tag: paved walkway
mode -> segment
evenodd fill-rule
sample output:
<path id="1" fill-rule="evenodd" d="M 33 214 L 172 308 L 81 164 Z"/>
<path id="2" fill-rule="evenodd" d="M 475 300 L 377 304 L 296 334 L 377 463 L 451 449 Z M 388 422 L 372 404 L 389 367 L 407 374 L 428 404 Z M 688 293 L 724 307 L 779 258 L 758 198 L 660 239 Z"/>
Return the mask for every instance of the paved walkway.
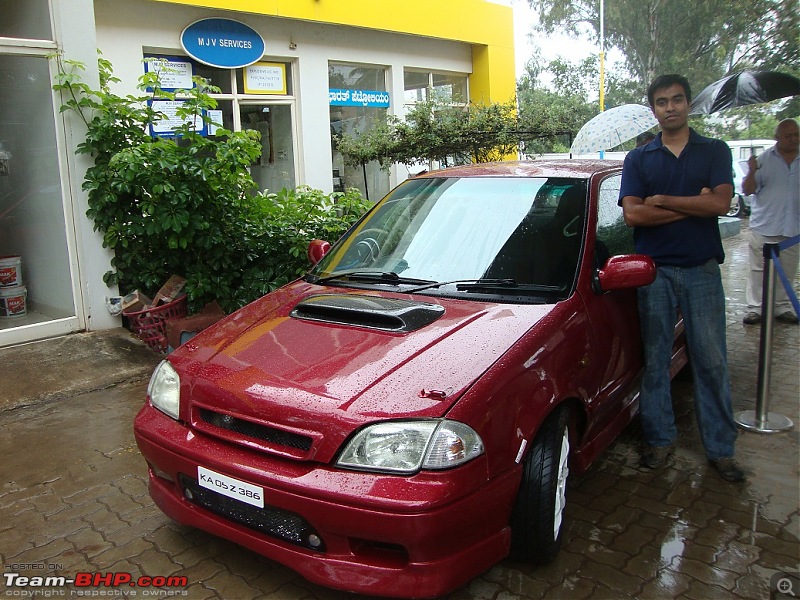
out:
<path id="1" fill-rule="evenodd" d="M 81 335 L 0 351 L 0 428 L 0 555 L 6 572 L 28 577 L 93 577 L 115 571 L 118 578 L 185 576 L 185 584 L 157 588 L 49 586 L 14 587 L 7 574 L 0 584 L 0 596 L 148 595 L 231 600 L 257 598 L 280 599 L 354 600 L 359 597 L 311 585 L 289 569 L 208 534 L 173 523 L 157 510 L 147 494 L 145 465 L 134 442 L 130 423 L 142 403 L 149 374 L 159 358 L 122 330 Z M 741 432 L 737 454 L 750 480 L 742 486 L 723 482 L 706 466 L 693 416 L 690 383 L 682 379 L 673 385 L 681 438 L 679 450 L 668 468 L 655 472 L 638 468 L 639 428 L 634 422 L 585 476 L 571 479 L 563 550 L 555 562 L 541 569 L 505 560 L 449 596 L 455 600 L 678 598 L 767 598 L 780 577 L 795 575 L 793 592 L 800 595 L 800 498 L 798 378 L 800 327 L 775 324 L 770 410 L 792 418 L 792 431 L 774 434 Z M 728 339 L 735 412 L 755 409 L 759 327 L 743 327 L 746 245 L 741 235 L 724 241 L 728 257 L 724 269 L 728 302 Z"/>

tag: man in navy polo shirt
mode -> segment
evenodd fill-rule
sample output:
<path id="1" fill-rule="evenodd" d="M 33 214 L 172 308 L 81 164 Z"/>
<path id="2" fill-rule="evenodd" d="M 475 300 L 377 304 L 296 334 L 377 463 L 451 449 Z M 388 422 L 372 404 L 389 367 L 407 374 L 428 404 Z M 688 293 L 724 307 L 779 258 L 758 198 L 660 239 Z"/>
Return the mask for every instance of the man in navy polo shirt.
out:
<path id="1" fill-rule="evenodd" d="M 624 162 L 620 198 L 626 223 L 633 228 L 636 251 L 651 256 L 658 267 L 655 283 L 637 290 L 645 358 L 645 365 L 640 402 L 640 411 L 646 445 L 641 457 L 642 466 L 653 469 L 663 466 L 674 451 L 677 433 L 672 405 L 669 373 L 674 327 L 679 311 L 683 315 L 693 373 L 696 417 L 708 460 L 724 480 L 743 481 L 746 476 L 733 458 L 737 428 L 733 418 L 727 364 L 724 294 L 719 266 L 724 256 L 717 218 L 727 213 L 733 193 L 731 152 L 724 142 L 700 136 L 687 125 L 692 93 L 688 81 L 680 75 L 662 75 L 652 82 L 648 89 L 648 101 L 661 129 L 655 140 L 630 152 Z"/>

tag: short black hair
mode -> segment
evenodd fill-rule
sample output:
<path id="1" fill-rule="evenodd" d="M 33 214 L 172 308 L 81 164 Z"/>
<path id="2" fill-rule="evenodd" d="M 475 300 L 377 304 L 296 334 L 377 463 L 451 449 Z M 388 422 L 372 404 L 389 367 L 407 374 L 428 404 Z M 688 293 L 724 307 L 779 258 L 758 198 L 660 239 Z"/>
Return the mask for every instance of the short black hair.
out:
<path id="1" fill-rule="evenodd" d="M 692 98 L 690 85 L 687 78 L 677 74 L 669 74 L 665 75 L 662 75 L 653 80 L 647 90 L 648 101 L 650 106 L 654 106 L 654 97 L 657 90 L 663 89 L 677 84 L 683 88 L 687 103 L 691 103 Z"/>
<path id="2" fill-rule="evenodd" d="M 637 147 L 645 144 L 650 142 L 656 137 L 654 133 L 649 131 L 638 134 L 635 141 Z"/>

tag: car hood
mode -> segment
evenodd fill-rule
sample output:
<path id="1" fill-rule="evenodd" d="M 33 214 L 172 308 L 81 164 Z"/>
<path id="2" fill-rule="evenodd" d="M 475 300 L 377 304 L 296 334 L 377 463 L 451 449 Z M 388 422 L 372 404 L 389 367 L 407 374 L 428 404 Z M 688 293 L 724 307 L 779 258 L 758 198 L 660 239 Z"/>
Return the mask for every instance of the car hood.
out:
<path id="1" fill-rule="evenodd" d="M 547 305 L 513 305 L 447 299 L 325 287 L 298 282 L 254 302 L 194 338 L 169 356 L 182 378 L 182 394 L 189 396 L 191 408 L 201 407 L 248 421 L 301 433 L 317 441 L 327 439 L 330 452 L 363 423 L 405 417 L 442 417 L 468 386 L 487 369 L 536 322 L 553 308 Z M 378 312 L 406 311 L 396 321 L 363 314 L 377 308 Z M 325 310 L 302 311 L 308 305 Z M 398 327 L 398 323 L 411 321 L 411 327 Z"/>

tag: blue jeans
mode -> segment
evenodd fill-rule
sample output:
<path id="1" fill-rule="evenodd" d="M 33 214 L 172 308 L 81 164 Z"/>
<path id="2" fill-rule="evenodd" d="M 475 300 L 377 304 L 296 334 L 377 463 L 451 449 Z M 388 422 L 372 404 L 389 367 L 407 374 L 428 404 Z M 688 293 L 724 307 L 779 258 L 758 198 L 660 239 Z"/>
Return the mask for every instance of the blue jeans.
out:
<path id="1" fill-rule="evenodd" d="M 683 316 L 693 377 L 696 420 L 708 459 L 733 457 L 737 428 L 733 417 L 727 363 L 725 309 L 725 300 L 719 266 L 714 259 L 703 265 L 691 268 L 663 266 L 658 268 L 656 280 L 650 285 L 638 289 L 639 309 L 645 358 L 645 365 L 640 402 L 640 412 L 645 440 L 650 446 L 666 446 L 675 442 L 677 434 L 671 396 L 671 384 L 669 375 L 674 329 L 679 309 Z"/>

